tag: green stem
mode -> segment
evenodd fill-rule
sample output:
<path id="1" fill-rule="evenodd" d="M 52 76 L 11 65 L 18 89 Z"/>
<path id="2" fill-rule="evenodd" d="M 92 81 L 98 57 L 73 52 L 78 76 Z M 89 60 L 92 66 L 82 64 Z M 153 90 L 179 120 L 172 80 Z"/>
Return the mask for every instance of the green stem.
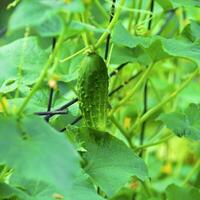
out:
<path id="1" fill-rule="evenodd" d="M 200 160 L 198 160 L 189 174 L 188 174 L 183 182 L 183 185 L 186 185 L 191 178 L 196 172 L 196 170 L 197 172 L 200 167 Z"/>
<path id="2" fill-rule="evenodd" d="M 120 107 L 126 103 L 133 95 L 136 91 L 144 82 L 147 78 L 150 72 L 153 67 L 153 65 L 152 65 L 148 67 L 145 71 L 142 76 L 137 82 L 131 92 L 125 97 L 115 106 L 111 112 L 111 115 Z"/>
<path id="3" fill-rule="evenodd" d="M 31 91 L 27 97 L 25 99 L 19 109 L 17 115 L 18 113 L 18 117 L 19 115 L 20 117 L 23 112 L 26 106 L 32 97 L 38 89 L 39 89 L 47 74 L 49 69 L 51 66 L 56 56 L 59 49 L 62 44 L 64 37 L 64 33 L 62 33 L 59 38 L 56 44 L 54 51 L 51 53 L 47 62 L 37 81 L 33 87 Z"/>
<path id="4" fill-rule="evenodd" d="M 8 109 L 7 111 L 7 106 L 5 105 L 4 100 L 5 97 L 0 97 L 0 105 L 2 108 L 3 112 L 5 115 L 6 116 L 10 115 L 9 114 Z"/>
<path id="5" fill-rule="evenodd" d="M 149 147 L 152 147 L 160 144 L 165 142 L 174 136 L 174 135 L 171 134 L 166 137 L 161 139 L 156 142 L 151 143 L 142 145 L 136 148 L 135 151 L 137 151 L 145 149 Z"/>
<path id="6" fill-rule="evenodd" d="M 128 143 L 131 148 L 134 149 L 134 147 L 130 139 L 127 135 L 127 133 L 123 126 L 119 123 L 113 115 L 109 117 L 111 118 L 110 119 L 112 122 L 120 131 L 127 140 Z"/>
<path id="7" fill-rule="evenodd" d="M 173 99 L 186 87 L 199 72 L 199 69 L 196 69 L 189 77 L 186 81 L 182 83 L 178 89 L 176 90 L 164 100 L 156 106 L 148 111 L 148 112 L 144 114 L 141 118 L 137 120 L 135 124 L 130 128 L 129 134 L 131 134 L 134 129 L 139 125 L 145 121 L 160 109 L 167 103 Z"/>
<path id="8" fill-rule="evenodd" d="M 84 52 L 88 49 L 89 49 L 89 47 L 86 47 L 82 48 L 82 49 L 67 57 L 59 61 L 61 63 L 68 61 L 73 58 Z"/>
<path id="9" fill-rule="evenodd" d="M 151 190 L 147 184 L 146 182 L 142 182 L 141 180 L 141 183 L 143 187 L 144 190 L 149 197 L 150 199 L 153 195 L 153 194 Z"/>
<path id="10" fill-rule="evenodd" d="M 141 12 L 138 12 L 137 17 L 136 15 L 135 25 L 137 25 L 141 15 Z M 140 10 L 142 7 L 142 0 L 139 0 L 138 10 Z"/>
<path id="11" fill-rule="evenodd" d="M 81 34 L 82 35 L 83 41 L 86 47 L 90 46 L 90 42 L 89 39 L 90 37 L 88 31 L 86 31 Z M 83 23 L 88 23 L 87 18 L 88 10 L 87 10 L 82 14 L 81 15 L 81 19 Z"/>
<path id="12" fill-rule="evenodd" d="M 98 49 L 104 42 L 108 34 L 110 33 L 114 26 L 118 21 L 118 19 L 120 15 L 122 8 L 125 2 L 125 0 L 121 0 L 114 16 L 112 20 L 108 26 L 107 29 L 108 30 L 104 32 L 101 36 L 97 42 L 95 46 L 95 49 Z"/>
<path id="13" fill-rule="evenodd" d="M 133 11 L 131 12 L 130 13 L 129 18 L 128 31 L 132 32 L 131 31 L 134 18 L 134 11 Z M 133 0 L 132 3 L 131 7 L 132 5 L 132 8 L 135 8 L 135 0 Z"/>

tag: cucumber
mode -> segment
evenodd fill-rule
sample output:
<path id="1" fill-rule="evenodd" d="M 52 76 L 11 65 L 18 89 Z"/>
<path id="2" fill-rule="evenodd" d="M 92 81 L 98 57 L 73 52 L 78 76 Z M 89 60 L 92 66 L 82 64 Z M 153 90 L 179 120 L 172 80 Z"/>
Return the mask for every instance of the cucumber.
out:
<path id="1" fill-rule="evenodd" d="M 98 55 L 94 53 L 91 53 L 84 58 L 80 68 L 79 74 L 77 82 L 77 90 L 79 103 L 79 107 L 82 113 L 83 118 L 85 126 L 91 128 L 93 128 L 99 130 L 105 130 L 106 122 L 107 118 L 108 98 L 108 74 L 106 65 L 103 59 Z"/>

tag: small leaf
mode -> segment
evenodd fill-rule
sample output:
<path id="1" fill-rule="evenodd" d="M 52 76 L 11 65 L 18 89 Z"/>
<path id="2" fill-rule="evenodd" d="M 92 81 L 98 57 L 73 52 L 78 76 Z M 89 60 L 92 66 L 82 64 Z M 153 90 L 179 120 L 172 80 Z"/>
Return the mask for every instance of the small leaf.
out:
<path id="1" fill-rule="evenodd" d="M 200 104 L 190 104 L 186 110 L 182 113 L 178 112 L 174 112 L 165 114 L 161 114 L 161 115 L 158 119 L 164 122 L 170 130 L 171 129 L 177 136 L 181 137 L 183 136 L 185 137 L 193 140 L 200 141 Z"/>
<path id="2" fill-rule="evenodd" d="M 20 66 L 22 70 L 22 77 L 21 83 L 25 84 L 26 85 L 33 84 L 38 77 L 46 62 L 48 58 L 49 53 L 49 49 L 42 49 L 40 46 L 38 41 L 36 37 L 27 37 L 29 38 L 25 38 L 19 39 L 11 43 L 4 46 L 0 47 L 0 72 L 1 70 L 0 77 L 0 92 L 4 93 L 12 91 L 16 88 L 18 84 L 16 82 L 18 79 L 18 72 Z"/>

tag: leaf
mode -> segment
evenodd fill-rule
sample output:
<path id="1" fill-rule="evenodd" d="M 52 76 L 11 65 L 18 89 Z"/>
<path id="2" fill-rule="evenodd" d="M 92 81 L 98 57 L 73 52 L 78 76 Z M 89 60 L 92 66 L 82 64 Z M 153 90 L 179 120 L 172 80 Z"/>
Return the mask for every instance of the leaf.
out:
<path id="1" fill-rule="evenodd" d="M 200 1 L 198 0 L 163 0 L 165 1 L 161 0 L 156 0 L 156 1 L 163 9 L 168 10 L 173 8 L 182 7 L 182 6 L 185 7 L 200 7 Z"/>
<path id="2" fill-rule="evenodd" d="M 156 0 L 156 1 L 164 10 L 168 10 L 172 8 L 173 8 L 172 3 L 171 4 L 170 0 L 164 0 L 166 1 L 160 0 Z"/>
<path id="3" fill-rule="evenodd" d="M 200 194 L 200 190 L 196 188 L 192 187 L 190 188 L 184 187 L 180 187 L 173 184 L 172 184 L 168 186 L 166 190 L 167 199 L 170 200 L 199 200 Z"/>
<path id="4" fill-rule="evenodd" d="M 79 159 L 77 155 L 72 147 L 64 136 L 52 128 L 43 120 L 35 116 L 27 117 L 18 122 L 15 118 L 11 117 L 2 117 L 1 115 L 0 120 L 1 127 L 0 132 L 0 163 L 8 165 L 10 167 L 14 168 L 14 173 L 18 174 L 23 177 L 37 181 L 42 181 L 46 183 L 51 184 L 56 187 L 57 191 L 54 192 L 61 192 L 61 194 L 67 194 L 74 180 L 75 176 L 80 169 L 79 164 Z"/>
<path id="5" fill-rule="evenodd" d="M 22 69 L 22 78 L 21 82 L 26 85 L 33 84 L 38 77 L 48 58 L 49 53 L 49 49 L 43 49 L 39 46 L 38 41 L 36 37 L 27 37 L 29 38 L 25 38 L 19 39 L 11 43 L 4 46 L 0 47 L 0 72 L 1 70 L 0 77 L 0 93 L 4 93 L 12 91 L 17 88 L 18 73 L 18 69 L 20 65 Z"/>
<path id="6" fill-rule="evenodd" d="M 9 26 L 10 30 L 13 30 L 27 27 L 28 26 L 36 26 L 40 25 L 50 18 L 53 17 L 62 11 L 67 13 L 72 12 L 82 12 L 83 10 L 83 6 L 80 0 L 71 2 L 72 3 L 64 3 L 64 1 L 60 1 L 52 0 L 51 1 L 47 0 L 34 0 L 28 1 L 30 0 L 24 0 L 19 4 L 11 16 Z"/>
<path id="7" fill-rule="evenodd" d="M 85 162 L 84 171 L 89 174 L 96 184 L 109 196 L 113 196 L 117 192 L 130 180 L 132 176 L 137 176 L 138 178 L 143 180 L 148 177 L 147 169 L 145 164 L 142 159 L 135 155 L 133 151 L 130 149 L 121 141 L 107 133 L 101 132 L 91 129 L 85 128 L 80 129 L 80 133 L 79 137 L 84 143 L 83 147 L 85 148 L 87 152 L 83 153 L 83 158 Z"/>
<path id="8" fill-rule="evenodd" d="M 136 52 L 143 50 L 144 54 L 148 54 L 147 55 L 151 60 L 151 62 L 153 62 L 172 57 L 177 57 L 184 58 L 190 60 L 199 65 L 200 64 L 200 60 L 199 56 L 200 52 L 200 44 L 198 43 L 193 43 L 185 41 L 174 39 L 167 39 L 163 37 L 159 36 L 151 36 L 147 37 L 135 36 L 130 35 L 130 33 L 119 23 L 118 23 L 115 28 L 112 35 L 113 43 L 117 46 L 121 47 L 121 52 L 126 46 L 126 52 L 132 52 L 132 53 L 127 54 L 127 58 L 126 62 L 128 61 L 132 61 L 134 55 L 134 58 L 141 62 L 141 52 L 140 54 L 134 53 L 133 50 Z M 113 54 L 113 57 L 117 56 Z"/>
<path id="9" fill-rule="evenodd" d="M 191 20 L 190 24 L 187 25 L 184 29 L 182 33 L 182 35 L 189 39 L 190 41 L 194 42 L 196 40 L 200 39 L 200 35 L 199 31 L 200 27 L 200 23 L 194 22 L 196 21 Z"/>
<path id="10" fill-rule="evenodd" d="M 94 200 L 101 200 L 105 199 L 103 198 L 97 194 L 93 185 L 91 181 L 88 176 L 88 175 L 81 173 L 77 176 L 77 178 L 74 184 L 71 189 L 71 193 L 69 194 L 69 198 L 72 200 L 76 199 L 77 200 L 87 200 L 85 199 Z"/>
<path id="11" fill-rule="evenodd" d="M 182 113 L 178 112 L 167 113 L 165 114 L 161 114 L 159 118 L 158 119 L 164 122 L 170 130 L 171 129 L 177 136 L 181 137 L 183 136 L 185 137 L 196 141 L 200 141 L 200 104 L 190 104 L 186 110 Z"/>
<path id="12" fill-rule="evenodd" d="M 37 32 L 40 36 L 47 37 L 51 37 L 59 35 L 63 30 L 64 23 L 61 17 L 57 16 L 51 16 L 35 28 Z"/>
<path id="13" fill-rule="evenodd" d="M 12 188 L 14 187 L 8 185 L 8 184 L 1 182 L 0 183 L 0 200 L 11 199 L 9 198 L 19 197 L 23 200 L 25 200 L 26 196 L 27 195 L 23 194 L 23 192 L 15 188 Z"/>
<path id="14" fill-rule="evenodd" d="M 194 7 L 195 6 L 200 7 L 200 1 L 198 0 L 170 0 L 173 4 L 175 6 L 179 6 L 190 7 Z"/>
<path id="15" fill-rule="evenodd" d="M 24 181 L 24 182 L 22 185 L 18 185 L 18 187 L 14 187 L 13 185 L 9 185 L 4 183 L 0 183 L 0 199 L 4 200 L 4 199 L 16 197 L 17 199 L 24 200 L 47 200 L 51 200 L 55 199 L 53 197 L 54 193 L 53 193 L 55 189 L 53 191 L 52 188 L 47 184 L 45 184 L 41 182 L 36 182 L 29 180 L 28 181 Z"/>
<path id="16" fill-rule="evenodd" d="M 0 191 L 4 192 L 0 194 L 4 194 L 4 197 L 18 196 L 17 197 L 21 200 L 48 200 L 52 199 L 52 200 L 59 196 L 62 197 L 62 195 L 58 193 L 55 193 L 55 188 L 50 185 L 43 182 L 38 182 L 23 178 L 19 178 L 19 174 L 12 177 L 11 178 L 10 185 L 6 185 L 6 187 L 1 187 L 1 183 L 0 186 Z M 69 200 L 83 200 L 87 199 L 94 200 L 103 200 L 103 198 L 97 194 L 93 185 L 88 175 L 84 174 L 83 172 L 79 172 L 77 176 L 75 178 L 71 188 L 67 196 Z M 7 192 L 7 196 L 5 196 L 5 194 Z M 8 195 L 9 192 L 10 195 Z"/>

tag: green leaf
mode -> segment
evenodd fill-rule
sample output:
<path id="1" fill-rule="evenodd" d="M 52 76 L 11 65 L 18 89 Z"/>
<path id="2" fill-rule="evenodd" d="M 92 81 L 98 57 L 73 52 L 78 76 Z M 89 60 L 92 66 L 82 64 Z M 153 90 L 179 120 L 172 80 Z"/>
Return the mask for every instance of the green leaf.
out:
<path id="1" fill-rule="evenodd" d="M 127 54 L 127 58 L 126 63 L 127 61 L 131 61 L 133 60 L 133 56 L 141 62 L 141 53 L 138 55 L 133 53 L 133 50 L 136 52 L 141 52 L 141 48 L 144 52 L 145 55 L 146 53 L 148 57 L 151 58 L 151 62 L 153 62 L 172 57 L 184 58 L 190 60 L 199 65 L 200 64 L 200 60 L 199 56 L 200 52 L 200 44 L 198 43 L 193 43 L 182 40 L 172 39 L 167 39 L 160 36 L 151 36 L 147 37 L 135 36 L 130 35 L 130 34 L 119 22 L 114 29 L 112 37 L 114 44 L 120 47 L 126 47 L 126 52 L 127 52 L 129 47 L 129 52 L 132 52 L 132 53 Z M 117 55 L 113 55 L 114 58 Z"/>
<path id="2" fill-rule="evenodd" d="M 36 26 L 40 25 L 51 18 L 56 15 L 61 11 L 66 13 L 73 12 L 82 12 L 83 10 L 83 6 L 80 0 L 71 2 L 72 3 L 64 3 L 64 1 L 58 1 L 54 0 L 50 1 L 40 0 L 34 0 L 28 1 L 30 0 L 24 0 L 18 5 L 11 17 L 10 20 L 9 26 L 10 30 L 13 30 L 27 27 L 28 26 Z"/>
<path id="3" fill-rule="evenodd" d="M 84 143 L 83 147 L 85 148 L 87 152 L 83 153 L 83 158 L 85 162 L 84 171 L 89 174 L 96 184 L 109 196 L 113 196 L 117 192 L 130 180 L 132 176 L 136 176 L 140 179 L 145 180 L 148 176 L 147 169 L 145 164 L 142 159 L 135 155 L 133 151 L 130 149 L 121 141 L 107 133 L 85 128 L 80 129 L 80 133 L 79 137 Z"/>
<path id="4" fill-rule="evenodd" d="M 200 1 L 198 0 L 163 0 L 165 1 L 161 0 L 156 0 L 156 1 L 163 9 L 168 10 L 170 9 L 184 6 L 185 7 L 200 7 Z"/>
<path id="5" fill-rule="evenodd" d="M 194 42 L 196 40 L 200 39 L 200 31 L 199 33 L 200 27 L 200 23 L 198 23 L 195 21 L 191 20 L 190 24 L 187 25 L 184 29 L 182 33 L 182 35 L 189 39 L 190 41 Z"/>
<path id="6" fill-rule="evenodd" d="M 88 175 L 81 173 L 77 176 L 77 178 L 74 183 L 74 184 L 71 189 L 71 193 L 69 194 L 69 198 L 72 200 L 76 199 L 77 200 L 87 200 L 85 199 L 94 200 L 104 200 L 104 198 L 103 198 L 97 194 L 93 185 L 91 181 L 88 176 Z"/>
<path id="7" fill-rule="evenodd" d="M 182 113 L 178 112 L 167 113 L 165 114 L 161 114 L 159 118 L 158 119 L 164 122 L 170 130 L 171 129 L 177 136 L 181 137 L 183 136 L 185 137 L 196 141 L 200 141 L 200 104 L 190 104 L 186 110 Z"/>
<path id="8" fill-rule="evenodd" d="M 25 181 L 20 185 L 15 186 L 6 184 L 4 183 L 0 183 L 0 199 L 4 200 L 5 199 L 9 198 L 9 199 L 14 197 L 21 200 L 44 200 L 51 200 L 55 199 L 53 197 L 55 189 L 53 191 L 52 187 L 47 184 L 40 182 L 35 182 L 30 180 L 26 180 L 28 181 Z M 24 178 L 23 180 L 25 180 Z"/>
<path id="9" fill-rule="evenodd" d="M 169 185 L 166 190 L 167 199 L 170 200 L 199 200 L 200 194 L 200 190 L 196 188 L 194 188 L 180 187 L 173 184 L 171 185 Z"/>
<path id="10" fill-rule="evenodd" d="M 170 0 L 163 0 L 165 1 L 161 0 L 156 0 L 156 1 L 164 10 L 168 10 L 172 8 L 173 8 L 172 3 L 171 4 Z"/>
<path id="11" fill-rule="evenodd" d="M 16 196 L 22 200 L 45 200 L 56 199 L 52 197 L 61 196 L 63 196 L 61 194 L 57 193 L 55 193 L 55 188 L 50 185 L 43 182 L 39 182 L 30 180 L 28 179 L 21 178 L 20 179 L 19 174 L 17 176 L 11 177 L 10 185 L 2 185 L 5 187 L 1 187 L 1 183 L 0 186 L 0 192 L 3 191 L 0 194 L 4 194 L 4 197 L 7 197 Z M 67 196 L 69 200 L 83 200 L 87 199 L 94 200 L 103 200 L 103 198 L 97 194 L 93 185 L 88 175 L 87 175 L 82 172 L 80 172 L 75 178 L 75 179 L 69 192 Z M 5 196 L 6 193 L 7 196 Z"/>
<path id="12" fill-rule="evenodd" d="M 17 197 L 21 197 L 22 200 L 25 200 L 26 195 L 22 192 L 19 190 L 8 185 L 8 184 L 1 182 L 0 183 L 0 200 L 3 200 L 12 198 Z"/>
<path id="13" fill-rule="evenodd" d="M 50 50 L 41 48 L 38 41 L 36 37 L 27 37 L 29 38 L 25 38 L 19 39 L 11 43 L 4 46 L 0 47 L 0 72 L 1 70 L 0 77 L 0 93 L 4 93 L 12 91 L 16 89 L 17 85 L 19 66 L 22 68 L 22 77 L 21 83 L 28 85 L 34 83 L 35 81 L 38 77 L 48 58 L 49 52 L 49 51 Z"/>
<path id="14" fill-rule="evenodd" d="M 37 32 L 40 36 L 47 37 L 51 37 L 59 35 L 63 30 L 63 28 L 64 24 L 62 18 L 58 16 L 52 16 L 50 17 L 35 28 Z"/>
<path id="15" fill-rule="evenodd" d="M 6 164 L 10 167 L 14 168 L 14 173 L 18 174 L 22 177 L 26 177 L 28 179 L 32 179 L 36 181 L 42 181 L 55 186 L 58 191 L 54 192 L 60 192 L 66 195 L 72 184 L 76 175 L 80 169 L 79 164 L 79 159 L 77 155 L 72 147 L 64 136 L 52 128 L 43 120 L 39 118 L 34 116 L 27 118 L 21 119 L 20 123 L 12 117 L 2 117 L 1 115 L 0 120 L 1 127 L 0 132 L 0 163 Z"/>
<path id="16" fill-rule="evenodd" d="M 200 7 L 200 1 L 198 0 L 170 0 L 173 4 L 173 5 L 177 7 L 178 6 L 191 7 L 195 6 Z"/>

